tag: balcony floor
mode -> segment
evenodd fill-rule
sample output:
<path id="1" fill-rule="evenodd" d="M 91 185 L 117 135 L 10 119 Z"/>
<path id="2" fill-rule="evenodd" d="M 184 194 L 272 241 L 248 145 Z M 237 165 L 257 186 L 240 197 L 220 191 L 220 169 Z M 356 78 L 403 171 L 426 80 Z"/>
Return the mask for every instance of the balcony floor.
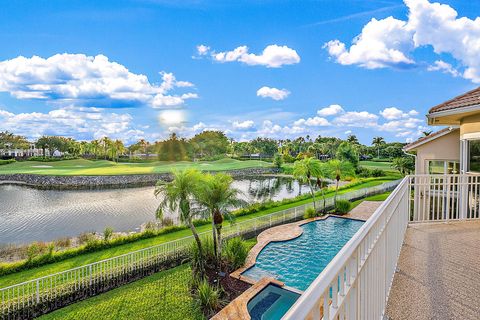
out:
<path id="1" fill-rule="evenodd" d="M 406 319 L 480 319 L 480 221 L 467 222 L 424 224 L 415 224 L 408 227 L 394 279 L 386 312 L 387 317 L 393 320 Z"/>

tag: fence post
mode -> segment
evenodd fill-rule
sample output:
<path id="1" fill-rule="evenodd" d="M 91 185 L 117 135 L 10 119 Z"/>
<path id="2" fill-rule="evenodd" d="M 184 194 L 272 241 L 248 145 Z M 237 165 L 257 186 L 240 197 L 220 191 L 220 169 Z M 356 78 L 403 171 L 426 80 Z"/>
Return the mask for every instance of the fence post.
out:
<path id="1" fill-rule="evenodd" d="M 92 286 L 92 266 L 90 263 L 89 268 L 89 285 Z"/>
<path id="2" fill-rule="evenodd" d="M 40 301 L 39 286 L 39 281 L 37 278 L 36 283 L 36 299 L 37 305 Z"/>

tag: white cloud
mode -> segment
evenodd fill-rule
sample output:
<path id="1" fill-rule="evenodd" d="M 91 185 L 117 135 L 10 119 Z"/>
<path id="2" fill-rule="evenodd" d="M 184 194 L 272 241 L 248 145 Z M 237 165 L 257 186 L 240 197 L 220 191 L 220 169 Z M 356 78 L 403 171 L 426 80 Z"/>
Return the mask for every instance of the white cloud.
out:
<path id="1" fill-rule="evenodd" d="M 458 17 L 457 11 L 448 5 L 437 3 L 431 3 L 427 0 L 404 0 L 408 10 L 408 20 L 404 21 L 390 17 L 380 20 L 373 19 L 365 25 L 360 35 L 355 38 L 352 44 L 348 50 L 345 44 L 336 39 L 324 44 L 329 53 L 338 63 L 346 65 L 356 64 L 366 68 L 401 67 L 407 67 L 416 64 L 409 55 L 417 48 L 427 46 L 431 47 L 436 54 L 449 54 L 463 66 L 463 71 L 455 70 L 452 66 L 443 62 L 436 62 L 429 68 L 449 73 L 455 76 L 459 74 L 475 83 L 480 83 L 480 46 L 479 42 L 480 36 L 480 16 L 473 20 L 466 17 Z"/>
<path id="2" fill-rule="evenodd" d="M 334 57 L 338 63 L 345 65 L 357 64 L 363 67 L 370 69 L 381 68 L 391 66 L 404 66 L 413 65 L 414 61 L 405 54 L 413 47 L 413 43 L 411 33 L 408 29 L 406 22 L 389 17 L 382 20 L 373 19 L 363 27 L 361 34 L 355 38 L 351 47 L 347 50 L 346 45 L 338 40 L 333 40 L 326 43 L 324 47 L 328 50 L 330 56 Z"/>
<path id="3" fill-rule="evenodd" d="M 407 118 L 411 116 L 415 116 L 419 114 L 416 110 L 410 110 L 409 112 L 405 112 L 395 107 L 390 107 L 388 108 L 383 109 L 385 110 L 380 111 L 380 113 L 385 119 L 389 120 L 393 120 L 403 118 Z"/>
<path id="4" fill-rule="evenodd" d="M 321 109 L 317 111 L 317 114 L 320 116 L 329 116 L 336 115 L 340 113 L 344 112 L 344 110 L 340 105 L 336 104 L 333 104 L 329 106 Z"/>
<path id="5" fill-rule="evenodd" d="M 259 96 L 265 98 L 271 98 L 274 100 L 282 100 L 286 98 L 287 98 L 290 93 L 288 90 L 284 89 L 279 89 L 271 87 L 264 86 L 257 90 L 257 96 Z"/>
<path id="6" fill-rule="evenodd" d="M 38 99 L 53 102 L 58 104 L 91 107 L 135 107 L 141 105 L 148 105 L 153 107 L 176 106 L 183 104 L 185 100 L 198 97 L 195 93 L 188 93 L 181 95 L 173 95 L 169 92 L 178 87 L 193 87 L 192 83 L 184 81 L 177 81 L 172 73 L 161 72 L 162 81 L 160 85 L 151 84 L 145 75 L 132 73 L 124 65 L 110 61 L 105 55 L 89 56 L 82 54 L 69 54 L 65 53 L 54 55 L 46 59 L 36 56 L 28 58 L 22 56 L 9 60 L 0 61 L 0 92 L 8 92 L 17 99 Z"/>
<path id="7" fill-rule="evenodd" d="M 197 51 L 198 55 L 202 56 L 208 54 L 209 50 L 210 52 L 210 47 L 202 44 L 203 45 L 198 45 L 197 47 Z"/>
<path id="8" fill-rule="evenodd" d="M 307 126 L 311 127 L 322 126 L 329 126 L 330 124 L 327 119 L 320 117 L 315 116 L 307 119 L 306 120 L 302 118 L 294 122 L 294 126 Z"/>
<path id="9" fill-rule="evenodd" d="M 453 77 L 457 77 L 461 74 L 450 64 L 441 60 L 436 60 L 433 65 L 428 66 L 427 69 L 429 71 L 440 71 L 440 72 L 452 75 Z"/>
<path id="10" fill-rule="evenodd" d="M 334 123 L 341 126 L 364 127 L 368 127 L 377 126 L 378 116 L 370 113 L 366 111 L 349 111 L 337 117 L 333 120 Z"/>
<path id="11" fill-rule="evenodd" d="M 4 110 L 0 110 L 0 119 L 2 123 L 2 129 L 6 130 L 35 139 L 42 135 L 59 135 L 81 139 L 96 139 L 105 136 L 115 139 L 120 139 L 129 142 L 145 137 L 145 133 L 141 130 L 136 129 L 132 122 L 132 116 L 127 113 L 117 113 L 105 112 L 104 109 L 81 107 L 64 107 L 59 109 L 55 109 L 46 113 L 35 112 L 29 113 L 21 113 L 15 114 Z"/>
<path id="12" fill-rule="evenodd" d="M 250 129 L 254 127 L 254 121 L 250 120 L 245 120 L 247 121 L 240 121 L 242 122 L 236 121 L 235 120 L 232 124 L 233 128 L 236 129 L 245 130 Z"/>
<path id="13" fill-rule="evenodd" d="M 249 65 L 260 65 L 272 68 L 278 68 L 287 65 L 296 64 L 300 62 L 300 57 L 296 51 L 286 46 L 281 46 L 275 44 L 269 45 L 259 54 L 249 53 L 249 48 L 246 46 L 240 46 L 230 51 L 219 52 L 211 51 L 209 47 L 203 46 L 200 52 L 197 46 L 197 51 L 201 56 L 210 53 L 212 58 L 216 61 L 224 63 L 225 62 L 230 62 L 237 61 Z"/>

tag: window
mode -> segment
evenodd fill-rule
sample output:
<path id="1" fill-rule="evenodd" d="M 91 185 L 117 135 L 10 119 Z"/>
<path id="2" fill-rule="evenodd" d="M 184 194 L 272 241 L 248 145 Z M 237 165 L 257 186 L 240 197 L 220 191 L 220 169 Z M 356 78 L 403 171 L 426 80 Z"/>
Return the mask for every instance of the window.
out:
<path id="1" fill-rule="evenodd" d="M 428 173 L 431 174 L 458 174 L 459 172 L 459 164 L 457 161 L 439 160 L 431 160 L 429 161 L 428 162 Z"/>
<path id="2" fill-rule="evenodd" d="M 480 172 L 480 140 L 472 140 L 468 142 L 469 150 L 469 162 L 468 171 L 473 172 Z"/>

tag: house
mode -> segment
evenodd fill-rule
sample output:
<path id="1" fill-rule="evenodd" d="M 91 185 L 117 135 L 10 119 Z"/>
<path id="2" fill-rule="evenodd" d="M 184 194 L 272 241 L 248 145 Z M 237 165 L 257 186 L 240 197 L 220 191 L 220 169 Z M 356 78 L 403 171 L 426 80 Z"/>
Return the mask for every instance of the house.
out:
<path id="1" fill-rule="evenodd" d="M 28 149 L 17 148 L 9 147 L 7 144 L 5 149 L 0 149 L 0 157 L 3 158 L 25 158 L 35 156 L 40 156 L 44 155 L 42 149 L 37 149 L 34 143 L 30 143 Z M 47 152 L 48 155 L 48 149 L 46 152 Z"/>
<path id="2" fill-rule="evenodd" d="M 480 87 L 438 105 L 430 109 L 427 117 L 429 125 L 440 126 L 448 126 L 448 127 L 420 139 L 405 146 L 404 149 L 407 153 L 416 152 L 416 174 L 446 174 L 469 173 L 480 173 Z"/>

